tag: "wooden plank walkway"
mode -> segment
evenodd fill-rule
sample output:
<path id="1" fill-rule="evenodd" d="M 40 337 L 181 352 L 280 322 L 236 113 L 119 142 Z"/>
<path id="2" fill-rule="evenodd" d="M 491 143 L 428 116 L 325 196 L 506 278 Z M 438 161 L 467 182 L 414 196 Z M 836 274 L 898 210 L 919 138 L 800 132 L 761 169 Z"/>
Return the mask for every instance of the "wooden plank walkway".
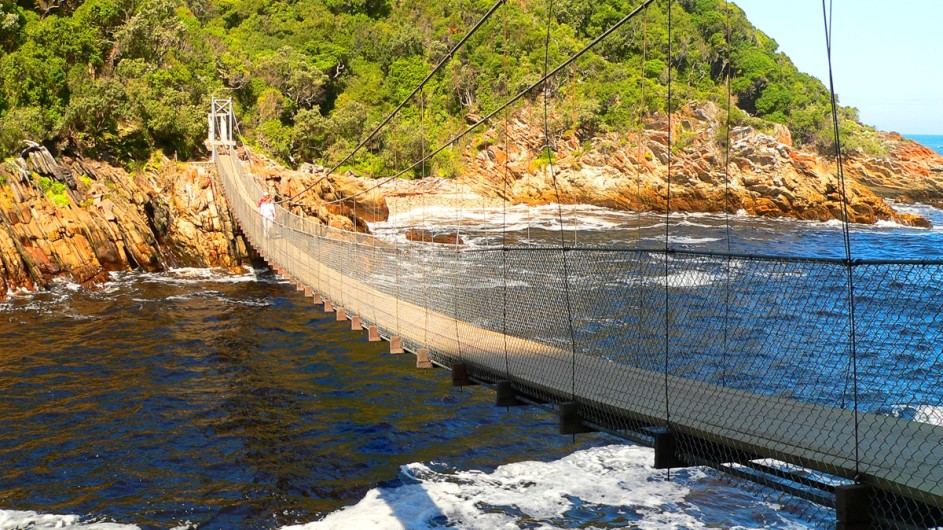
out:
<path id="1" fill-rule="evenodd" d="M 414 349 L 424 347 L 445 366 L 457 360 L 503 378 L 624 417 L 664 426 L 669 412 L 672 430 L 736 449 L 848 478 L 855 477 L 855 414 L 851 411 L 756 394 L 621 365 L 599 357 L 579 355 L 535 341 L 486 329 L 404 300 L 315 260 L 295 236 L 270 241 L 259 236 L 258 220 L 245 213 L 254 211 L 250 193 L 229 165 L 239 161 L 221 155 L 218 165 L 231 202 L 242 201 L 233 205 L 245 232 L 259 251 L 285 269 L 293 278 L 345 308 L 346 312 L 401 338 Z M 860 463 L 857 470 L 868 484 L 928 504 L 943 508 L 943 427 L 880 415 L 858 414 Z"/>

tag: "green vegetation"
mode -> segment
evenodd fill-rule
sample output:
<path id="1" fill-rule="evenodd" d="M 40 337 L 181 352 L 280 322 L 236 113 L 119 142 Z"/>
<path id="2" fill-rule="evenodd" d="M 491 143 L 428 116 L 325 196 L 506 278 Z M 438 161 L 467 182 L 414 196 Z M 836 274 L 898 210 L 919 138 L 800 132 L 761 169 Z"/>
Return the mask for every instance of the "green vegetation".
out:
<path id="1" fill-rule="evenodd" d="M 59 206 L 68 206 L 70 202 L 66 187 L 63 183 L 44 176 L 39 176 L 40 187 L 48 198 L 55 204 Z"/>
<path id="2" fill-rule="evenodd" d="M 0 156 L 15 152 L 24 138 L 39 141 L 56 151 L 70 151 L 131 165 L 145 161 L 157 150 L 184 158 L 202 156 L 210 97 L 234 97 L 243 137 L 277 158 L 298 164 L 311 159 L 330 166 L 340 161 L 386 114 L 390 112 L 489 8 L 493 0 L 452 0 L 409 2 L 398 0 L 45 0 L 19 2 L 0 0 Z M 667 57 L 667 2 L 659 1 L 553 80 L 548 90 L 554 135 L 575 133 L 581 141 L 601 132 L 637 130 L 641 113 L 665 111 L 669 70 L 674 83 L 674 108 L 690 100 L 725 102 L 725 76 L 732 67 L 737 124 L 759 119 L 788 124 L 797 143 L 825 150 L 831 145 L 829 94 L 820 81 L 799 72 L 771 39 L 751 26 L 739 9 L 720 0 L 674 0 L 672 56 Z M 509 1 L 468 43 L 404 110 L 387 131 L 371 142 L 348 166 L 359 173 L 378 176 L 402 169 L 502 103 L 541 77 L 543 70 L 548 0 Z M 634 8 L 638 2 L 625 0 L 555 0 L 548 59 L 552 68 Z M 460 157 L 449 151 L 424 166 L 426 171 L 457 174 Z M 850 139 L 870 131 L 857 123 L 855 109 L 842 109 L 843 133 Z M 515 108 L 543 105 L 542 90 L 526 96 Z M 489 140 L 479 137 L 470 147 L 482 148 Z M 879 149 L 864 139 L 861 148 Z"/>

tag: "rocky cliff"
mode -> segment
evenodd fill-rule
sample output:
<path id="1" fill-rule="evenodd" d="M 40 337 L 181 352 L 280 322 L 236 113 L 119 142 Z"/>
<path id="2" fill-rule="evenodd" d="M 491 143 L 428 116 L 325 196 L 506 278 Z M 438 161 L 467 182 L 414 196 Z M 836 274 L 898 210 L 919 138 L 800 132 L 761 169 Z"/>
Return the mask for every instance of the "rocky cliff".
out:
<path id="1" fill-rule="evenodd" d="M 429 181 L 395 183 L 373 190 L 374 183 L 350 174 L 328 175 L 323 168 L 308 164 L 293 172 L 264 158 L 244 156 L 251 172 L 264 182 L 283 206 L 333 227 L 366 232 L 368 222 L 388 217 L 387 194 L 397 199 L 398 208 L 421 203 L 435 204 L 437 192 L 468 202 L 470 196 L 536 205 L 560 201 L 643 211 L 665 211 L 670 163 L 671 210 L 681 212 L 743 212 L 747 214 L 823 221 L 841 218 L 842 200 L 833 160 L 795 148 L 785 127 L 774 127 L 764 132 L 743 126 L 730 131 L 729 165 L 721 114 L 712 104 L 688 108 L 672 121 L 672 146 L 669 152 L 666 118 L 651 119 L 641 131 L 621 136 L 610 135 L 581 142 L 573 133 L 554 146 L 552 166 L 534 118 L 520 113 L 509 123 L 506 143 L 500 122 L 465 150 L 465 175 L 443 187 Z M 158 160 L 133 173 L 98 162 L 69 158 L 55 160 L 43 147 L 32 144 L 17 157 L 0 163 L 0 300 L 14 289 L 39 290 L 60 279 L 91 286 L 107 280 L 109 271 L 140 269 L 154 271 L 183 266 L 237 269 L 253 258 L 229 212 L 212 165 Z M 856 224 L 890 220 L 906 225 L 929 226 L 924 218 L 895 211 L 885 199 L 943 204 L 943 157 L 898 135 L 877 133 L 887 156 L 877 157 L 848 152 L 845 169 L 849 216 Z"/>
<path id="2" fill-rule="evenodd" d="M 532 117 L 521 113 L 509 122 L 507 144 L 503 140 L 504 122 L 495 123 L 479 146 L 465 158 L 469 170 L 462 180 L 490 196 L 507 197 L 511 202 L 542 204 L 556 201 L 558 192 L 563 203 L 584 203 L 630 210 L 665 211 L 670 163 L 671 209 L 678 212 L 743 212 L 753 215 L 823 221 L 841 218 L 842 202 L 834 161 L 794 147 L 788 129 L 779 125 L 764 133 L 747 126 L 732 128 L 730 136 L 729 165 L 725 165 L 725 128 L 720 111 L 712 103 L 686 109 L 672 120 L 672 146 L 670 151 L 665 116 L 649 120 L 642 131 L 619 136 L 610 135 L 584 142 L 571 133 L 553 148 L 552 172 L 548 156 L 540 153 L 546 143 Z M 849 152 L 845 169 L 849 216 L 854 223 L 873 223 L 879 220 L 894 221 L 904 225 L 929 226 L 924 218 L 895 211 L 884 199 L 935 201 L 943 200 L 943 157 L 895 134 L 883 134 L 889 155 L 879 159 Z"/>
<path id="3" fill-rule="evenodd" d="M 0 300 L 13 291 L 43 289 L 59 279 L 92 286 L 108 280 L 108 272 L 136 269 L 158 271 L 173 267 L 202 267 L 238 269 L 252 261 L 251 251 L 237 230 L 211 163 L 178 163 L 164 159 L 132 173 L 100 162 L 67 158 L 55 160 L 45 148 L 32 144 L 17 157 L 0 163 Z M 339 176 L 320 181 L 315 193 L 307 194 L 293 208 L 313 214 L 326 224 L 351 229 L 355 224 L 354 217 L 340 205 L 324 205 L 320 193 L 330 199 L 352 195 L 366 186 L 357 179 Z M 258 164 L 258 173 L 267 178 L 277 197 L 292 195 L 318 178 L 318 172 L 292 172 L 270 165 Z M 358 205 L 385 216 L 385 203 L 376 195 L 365 194 Z"/>

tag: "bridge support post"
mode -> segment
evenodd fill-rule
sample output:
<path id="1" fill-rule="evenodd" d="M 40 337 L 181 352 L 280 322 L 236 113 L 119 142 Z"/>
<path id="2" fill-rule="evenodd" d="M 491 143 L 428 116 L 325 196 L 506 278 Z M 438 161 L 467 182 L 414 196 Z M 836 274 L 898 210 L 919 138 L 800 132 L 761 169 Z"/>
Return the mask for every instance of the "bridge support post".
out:
<path id="1" fill-rule="evenodd" d="M 363 329 L 360 316 L 359 315 L 355 315 L 351 317 L 351 331 L 362 331 Z"/>
<path id="2" fill-rule="evenodd" d="M 496 384 L 496 406 L 504 407 L 519 406 L 527 405 L 517 398 L 518 394 L 510 381 L 498 381 Z"/>
<path id="3" fill-rule="evenodd" d="M 316 304 L 322 304 L 323 300 L 320 294 L 321 293 L 314 293 L 313 298 L 313 303 Z"/>
<path id="4" fill-rule="evenodd" d="M 654 469 L 668 469 L 686 467 L 688 466 L 679 458 L 677 451 L 677 442 L 674 433 L 665 427 L 652 427 L 645 430 L 653 437 L 653 447 L 655 452 L 654 465 Z"/>
<path id="5" fill-rule="evenodd" d="M 324 312 L 327 313 L 332 312 L 334 311 L 333 306 L 330 300 L 324 300 Z"/>
<path id="6" fill-rule="evenodd" d="M 390 339 L 390 354 L 401 354 L 405 352 L 402 346 L 401 336 L 391 336 Z"/>
<path id="7" fill-rule="evenodd" d="M 428 349 L 424 348 L 420 348 L 417 352 L 417 361 L 416 366 L 420 369 L 430 369 L 434 367 L 429 357 Z"/>
<path id="8" fill-rule="evenodd" d="M 578 403 L 574 402 L 565 402 L 559 404 L 558 412 L 560 421 L 559 430 L 560 434 L 579 434 L 593 432 L 595 430 L 583 424 L 583 419 L 578 410 Z"/>
<path id="9" fill-rule="evenodd" d="M 336 320 L 338 321 L 342 321 L 346 320 L 346 311 L 344 307 L 337 307 L 336 310 Z"/>
<path id="10" fill-rule="evenodd" d="M 871 506 L 872 488 L 864 484 L 853 484 L 835 487 L 836 526 L 837 530 L 868 530 L 872 527 Z"/>
<path id="11" fill-rule="evenodd" d="M 476 384 L 469 379 L 467 366 L 464 362 L 458 361 L 460 362 L 453 363 L 451 367 L 452 377 L 452 386 L 458 386 L 462 387 L 467 386 L 472 386 Z"/>
<path id="12" fill-rule="evenodd" d="M 368 328 L 368 342 L 377 342 L 381 340 L 378 329 L 377 325 L 370 325 Z"/>
<path id="13" fill-rule="evenodd" d="M 304 286 L 304 296 L 309 298 L 313 296 L 312 290 L 311 288 L 306 286 L 305 288 Z"/>

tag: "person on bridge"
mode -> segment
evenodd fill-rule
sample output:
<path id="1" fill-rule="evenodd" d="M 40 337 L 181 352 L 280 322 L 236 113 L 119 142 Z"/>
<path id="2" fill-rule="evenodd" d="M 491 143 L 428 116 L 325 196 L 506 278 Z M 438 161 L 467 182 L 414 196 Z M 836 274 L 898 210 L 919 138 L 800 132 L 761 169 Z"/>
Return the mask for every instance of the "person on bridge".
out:
<path id="1" fill-rule="evenodd" d="M 260 200 L 258 205 L 260 214 L 263 222 L 263 233 L 266 238 L 270 235 L 271 229 L 275 216 L 275 205 L 269 192 L 263 192 L 262 198 Z"/>

